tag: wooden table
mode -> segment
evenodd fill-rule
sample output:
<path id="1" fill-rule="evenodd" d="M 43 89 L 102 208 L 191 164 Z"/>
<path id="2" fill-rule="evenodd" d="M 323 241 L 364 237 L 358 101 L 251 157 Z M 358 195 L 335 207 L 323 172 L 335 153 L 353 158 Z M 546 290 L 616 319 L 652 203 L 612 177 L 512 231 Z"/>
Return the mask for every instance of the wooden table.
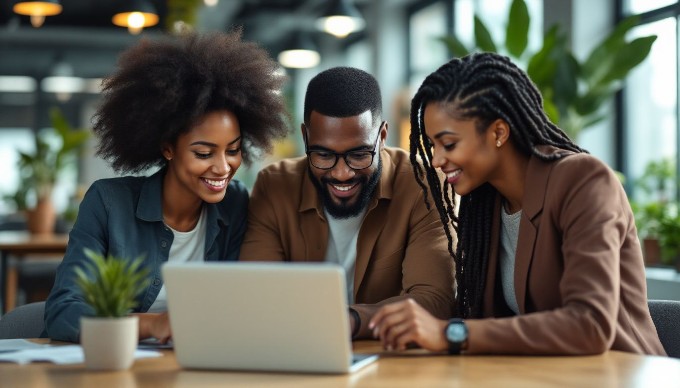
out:
<path id="1" fill-rule="evenodd" d="M 16 293 L 16 269 L 8 266 L 10 255 L 20 260 L 27 255 L 34 254 L 64 254 L 68 243 L 68 235 L 62 234 L 33 235 L 27 232 L 3 231 L 0 234 L 0 299 L 3 303 L 0 312 L 2 314 L 14 308 Z"/>
<path id="2" fill-rule="evenodd" d="M 63 366 L 46 363 L 23 365 L 0 363 L 0 385 L 4 387 L 94 387 L 98 388 L 119 387 L 220 387 L 224 386 L 283 387 L 517 387 L 525 388 L 568 387 L 677 387 L 680 383 L 680 360 L 662 357 L 644 356 L 612 351 L 599 356 L 565 357 L 482 356 L 457 356 L 433 355 L 418 349 L 402 353 L 382 353 L 376 341 L 358 341 L 353 345 L 357 353 L 381 352 L 381 357 L 378 361 L 353 374 L 347 375 L 300 374 L 288 373 L 259 373 L 216 371 L 184 370 L 177 365 L 173 351 L 163 350 L 163 357 L 136 361 L 130 370 L 115 372 L 96 372 L 86 370 L 82 364 Z"/>

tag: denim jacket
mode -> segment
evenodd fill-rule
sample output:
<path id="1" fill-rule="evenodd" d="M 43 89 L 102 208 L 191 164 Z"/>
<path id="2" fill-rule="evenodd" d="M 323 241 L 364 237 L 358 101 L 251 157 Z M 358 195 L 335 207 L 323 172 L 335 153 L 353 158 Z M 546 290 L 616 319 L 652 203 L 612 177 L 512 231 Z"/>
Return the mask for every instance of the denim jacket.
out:
<path id="1" fill-rule="evenodd" d="M 75 282 L 74 268 L 81 267 L 86 259 L 83 249 L 87 248 L 105 255 L 113 255 L 131 260 L 143 254 L 146 266 L 150 271 L 150 286 L 137 298 L 138 306 L 133 312 L 146 312 L 154 302 L 162 286 L 161 265 L 168 260 L 169 251 L 173 241 L 173 232 L 163 223 L 162 204 L 162 186 L 165 168 L 149 177 L 125 177 L 99 180 L 92 184 L 81 203 L 77 220 L 69 236 L 69 242 L 63 261 L 58 267 L 54 286 L 46 302 L 45 321 L 46 335 L 55 340 L 78 342 L 80 329 L 80 316 L 93 314 L 93 310 L 85 303 Z M 204 260 L 209 261 L 226 260 L 237 261 L 247 222 L 248 191 L 239 181 L 230 181 L 225 198 L 217 204 L 206 204 L 207 225 Z"/>

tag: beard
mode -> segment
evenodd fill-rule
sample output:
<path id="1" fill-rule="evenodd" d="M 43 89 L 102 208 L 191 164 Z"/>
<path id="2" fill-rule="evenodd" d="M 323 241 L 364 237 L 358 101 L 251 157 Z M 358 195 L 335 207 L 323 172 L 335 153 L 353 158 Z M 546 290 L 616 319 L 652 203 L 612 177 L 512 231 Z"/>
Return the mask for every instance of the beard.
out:
<path id="1" fill-rule="evenodd" d="M 382 170 L 382 160 L 379 159 L 377 168 L 370 176 L 364 175 L 358 176 L 351 180 L 343 182 L 323 177 L 318 180 L 312 172 L 312 167 L 308 163 L 309 174 L 310 178 L 321 198 L 324 207 L 332 217 L 339 219 L 344 219 L 353 217 L 359 215 L 368 205 L 372 197 L 379 182 Z M 359 184 L 361 188 L 356 197 L 348 198 L 339 198 L 333 197 L 328 188 L 328 184 Z M 355 200 L 354 204 L 349 202 Z M 341 203 L 336 203 L 337 199 Z"/>

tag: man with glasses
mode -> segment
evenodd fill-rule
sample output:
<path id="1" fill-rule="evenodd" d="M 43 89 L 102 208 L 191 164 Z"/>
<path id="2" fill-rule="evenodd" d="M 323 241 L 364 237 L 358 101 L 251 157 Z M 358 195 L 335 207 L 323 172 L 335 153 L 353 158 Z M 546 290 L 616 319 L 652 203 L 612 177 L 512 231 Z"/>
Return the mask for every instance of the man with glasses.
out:
<path id="1" fill-rule="evenodd" d="M 345 268 L 352 338 L 371 338 L 368 322 L 380 305 L 409 297 L 443 320 L 452 315 L 453 297 L 453 265 L 447 243 L 436 208 L 428 209 L 423 202 L 423 191 L 413 177 L 408 152 L 385 146 L 389 124 L 383 121 L 380 89 L 374 77 L 358 68 L 335 67 L 318 74 L 309 83 L 304 102 L 304 122 L 301 127 L 307 157 L 284 160 L 267 167 L 259 173 L 252 192 L 249 207 L 248 227 L 240 253 L 240 261 L 314 261 L 335 263 Z"/>

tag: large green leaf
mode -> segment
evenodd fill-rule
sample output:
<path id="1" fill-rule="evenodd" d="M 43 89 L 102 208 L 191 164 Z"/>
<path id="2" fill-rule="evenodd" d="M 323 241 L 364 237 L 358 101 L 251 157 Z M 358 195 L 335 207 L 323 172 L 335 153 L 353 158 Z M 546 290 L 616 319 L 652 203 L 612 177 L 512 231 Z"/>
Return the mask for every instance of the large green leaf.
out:
<path id="1" fill-rule="evenodd" d="M 509 17 L 506 29 L 506 47 L 510 55 L 519 58 L 524 52 L 528 43 L 528 37 L 530 22 L 530 16 L 526 4 L 523 0 L 513 0 L 510 10 Z"/>
<path id="2" fill-rule="evenodd" d="M 442 41 L 446 46 L 450 54 L 456 57 L 462 57 L 468 55 L 470 52 L 463 43 L 458 40 L 455 36 L 451 35 L 447 36 L 443 36 L 438 38 L 438 40 Z"/>
<path id="3" fill-rule="evenodd" d="M 594 87 L 589 89 L 582 95 L 577 97 L 574 102 L 575 110 L 580 114 L 586 116 L 592 114 L 597 113 L 604 102 L 613 96 L 615 89 L 609 86 L 602 86 L 600 87 Z"/>
<path id="4" fill-rule="evenodd" d="M 475 15 L 474 18 L 474 33 L 477 46 L 483 51 L 488 52 L 492 52 L 496 53 L 497 49 L 495 43 L 494 43 L 490 33 L 482 21 L 479 17 Z"/>
<path id="5" fill-rule="evenodd" d="M 541 49 L 530 58 L 527 69 L 527 73 L 532 80 L 539 88 L 542 92 L 549 87 L 552 88 L 552 80 L 554 77 L 556 71 L 557 63 L 554 58 L 553 52 L 555 49 L 558 39 L 559 30 L 558 26 L 554 26 L 547 31 L 544 37 L 544 43 Z"/>
<path id="6" fill-rule="evenodd" d="M 642 62 L 648 55 L 651 50 L 652 45 L 657 37 L 655 36 L 647 36 L 638 38 L 622 46 L 615 54 L 615 59 L 612 64 L 609 72 L 602 78 L 601 83 L 605 84 L 625 78 L 631 70 Z"/>
<path id="7" fill-rule="evenodd" d="M 576 98 L 578 91 L 578 78 L 580 70 L 579 64 L 570 52 L 564 51 L 559 53 L 557 60 L 557 66 L 553 82 L 555 95 L 553 101 L 563 117 L 565 115 L 572 101 Z"/>
<path id="8" fill-rule="evenodd" d="M 598 45 L 592 51 L 582 66 L 582 70 L 584 78 L 590 85 L 597 84 L 611 69 L 614 57 L 621 47 L 625 45 L 625 36 L 630 29 L 636 26 L 639 20 L 638 16 L 632 16 L 621 21 L 607 37 Z"/>

